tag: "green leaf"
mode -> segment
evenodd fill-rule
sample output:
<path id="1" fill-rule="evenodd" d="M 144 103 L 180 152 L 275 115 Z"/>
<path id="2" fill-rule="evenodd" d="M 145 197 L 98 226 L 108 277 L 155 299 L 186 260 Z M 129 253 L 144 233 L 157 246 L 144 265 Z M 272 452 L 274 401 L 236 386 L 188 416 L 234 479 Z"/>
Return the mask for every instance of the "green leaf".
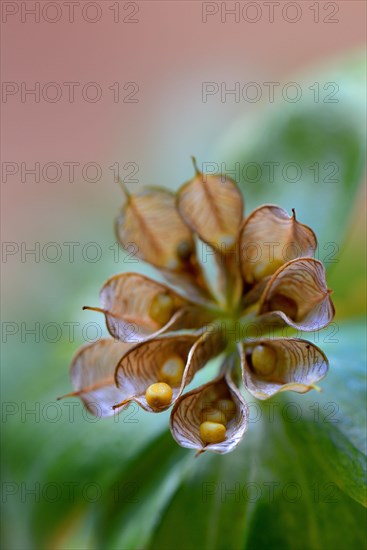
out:
<path id="1" fill-rule="evenodd" d="M 218 457 L 211 458 L 191 475 L 176 495 L 152 540 L 149 548 L 164 550 L 169 548 L 196 549 L 232 549 L 245 548 L 306 549 L 363 548 L 365 541 L 363 523 L 366 510 L 345 495 L 326 477 L 319 472 L 304 449 L 300 449 L 289 440 L 281 426 L 276 421 L 271 428 L 271 437 L 268 430 L 264 431 L 254 446 L 254 439 L 235 456 L 223 463 Z"/>
<path id="2" fill-rule="evenodd" d="M 307 413 L 303 415 L 305 421 L 297 424 L 295 431 L 290 423 L 286 423 L 290 437 L 294 437 L 300 446 L 307 447 L 313 454 L 313 459 L 318 466 L 330 475 L 330 479 L 355 500 L 367 506 L 366 485 L 367 476 L 366 457 L 366 397 L 365 392 L 366 382 L 364 336 L 364 323 L 359 324 L 335 326 L 326 330 L 323 338 L 327 343 L 320 343 L 330 360 L 330 371 L 322 385 L 324 390 L 316 398 L 311 392 L 305 397 L 302 407 Z M 292 401 L 301 407 L 302 396 L 296 395 Z M 313 443 L 317 434 L 317 445 Z M 329 336 L 333 330 L 333 336 Z"/>
<path id="3" fill-rule="evenodd" d="M 166 432 L 149 445 L 138 455 L 124 466 L 121 473 L 110 488 L 102 505 L 97 522 L 97 529 L 100 548 L 120 548 L 129 549 L 145 547 L 147 542 L 154 531 L 162 513 L 179 486 L 192 458 L 174 443 L 170 434 Z"/>

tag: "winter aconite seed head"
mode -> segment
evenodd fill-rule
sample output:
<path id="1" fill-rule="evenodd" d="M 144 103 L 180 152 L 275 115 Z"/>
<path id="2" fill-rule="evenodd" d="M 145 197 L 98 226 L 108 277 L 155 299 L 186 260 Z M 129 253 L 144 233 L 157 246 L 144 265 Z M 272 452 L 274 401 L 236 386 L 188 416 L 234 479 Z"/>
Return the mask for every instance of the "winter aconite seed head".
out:
<path id="1" fill-rule="evenodd" d="M 174 311 L 174 303 L 172 298 L 167 294 L 162 293 L 158 293 L 154 298 L 150 306 L 149 313 L 151 318 L 155 321 L 161 326 L 164 326 L 170 319 Z"/>
<path id="2" fill-rule="evenodd" d="M 157 409 L 168 406 L 172 400 L 172 388 L 168 384 L 164 383 L 154 383 L 147 388 L 145 396 L 148 403 L 153 409 Z"/>
<path id="3" fill-rule="evenodd" d="M 268 375 L 272 374 L 276 366 L 276 354 L 274 350 L 268 346 L 259 345 L 254 348 L 252 354 L 251 359 L 254 370 L 259 374 L 264 375 Z"/>
<path id="4" fill-rule="evenodd" d="M 163 364 L 160 370 L 160 373 L 163 381 L 172 386 L 180 385 L 185 366 L 183 359 L 178 355 L 173 355 L 166 360 Z"/>
<path id="5" fill-rule="evenodd" d="M 310 228 L 297 221 L 294 209 L 292 216 L 276 205 L 262 205 L 244 218 L 244 200 L 235 181 L 222 174 L 202 174 L 193 158 L 195 175 L 175 192 L 148 185 L 134 192 L 119 179 L 125 197 L 116 224 L 118 241 L 126 250 L 134 242 L 137 257 L 158 269 L 166 284 L 137 273 L 122 273 L 109 278 L 100 292 L 100 307 L 82 308 L 103 314 L 112 339 L 105 338 L 82 348 L 73 359 L 70 371 L 74 391 L 67 396 L 79 396 L 89 411 L 97 407 L 98 415 L 111 416 L 122 411 L 132 402 L 151 413 L 160 413 L 172 406 L 170 429 L 175 440 L 184 447 L 225 454 L 237 446 L 248 428 L 250 411 L 240 391 L 241 378 L 245 389 L 254 397 L 263 400 L 285 390 L 305 393 L 313 389 L 328 371 L 328 361 L 321 349 L 304 339 L 284 336 L 266 337 L 270 327 L 279 328 L 286 326 L 303 331 L 316 331 L 330 324 L 335 312 L 322 263 L 313 257 L 318 245 L 316 237 Z M 188 390 L 196 375 L 215 358 L 220 362 L 216 376 L 198 387 Z M 208 245 L 214 254 L 212 267 L 198 252 L 203 250 L 201 245 Z M 270 257 L 266 247 L 272 243 L 277 244 Z M 208 375 L 214 374 L 211 365 Z"/>
<path id="6" fill-rule="evenodd" d="M 225 425 L 226 425 L 227 421 L 227 419 L 224 413 L 220 410 L 216 408 L 213 408 L 207 407 L 202 410 L 202 422 L 210 422 L 219 423 Z"/>
<path id="7" fill-rule="evenodd" d="M 224 399 L 219 399 L 216 403 L 216 407 L 224 414 L 227 420 L 231 420 L 235 415 L 236 411 L 236 406 L 234 402 L 230 399 L 222 398 Z"/>
<path id="8" fill-rule="evenodd" d="M 219 443 L 225 440 L 226 436 L 226 429 L 224 425 L 220 423 L 208 421 L 206 421 L 200 424 L 200 437 L 204 443 Z"/>

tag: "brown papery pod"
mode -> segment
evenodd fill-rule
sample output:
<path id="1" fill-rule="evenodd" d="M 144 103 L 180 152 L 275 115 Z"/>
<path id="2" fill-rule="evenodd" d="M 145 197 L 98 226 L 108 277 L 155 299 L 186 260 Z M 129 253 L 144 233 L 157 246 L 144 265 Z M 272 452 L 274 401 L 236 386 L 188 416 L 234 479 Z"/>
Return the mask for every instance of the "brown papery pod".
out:
<path id="1" fill-rule="evenodd" d="M 196 372 L 203 367 L 213 357 L 219 354 L 225 346 L 225 341 L 221 332 L 206 333 L 201 336 L 193 334 L 185 335 L 163 336 L 143 342 L 137 345 L 120 360 L 115 372 L 115 379 L 117 387 L 121 390 L 123 397 L 119 406 L 123 406 L 133 400 L 145 410 L 152 412 L 162 412 L 171 406 L 181 394 L 186 386 L 191 382 Z M 158 408 L 154 408 L 147 402 L 146 393 L 150 385 L 166 381 L 162 372 L 162 368 L 168 360 L 182 361 L 184 366 L 182 376 L 174 383 L 170 384 L 172 391 L 172 398 L 169 403 Z"/>
<path id="2" fill-rule="evenodd" d="M 294 209 L 292 217 L 282 208 L 272 205 L 264 205 L 253 211 L 241 226 L 239 237 L 239 255 L 242 274 L 246 283 L 254 284 L 271 275 L 282 265 L 293 259 L 300 257 L 313 256 L 317 246 L 317 240 L 313 231 L 307 226 L 297 221 Z"/>
<path id="3" fill-rule="evenodd" d="M 185 225 L 176 208 L 175 195 L 166 190 L 153 187 L 145 187 L 141 192 L 134 194 L 129 194 L 125 188 L 126 199 L 116 223 L 117 238 L 125 249 L 133 244 L 136 248 L 135 256 L 157 267 L 176 272 L 184 271 L 191 260 L 195 255 L 195 244 L 190 229 Z"/>
<path id="4" fill-rule="evenodd" d="M 177 401 L 171 412 L 170 425 L 171 433 L 178 444 L 184 447 L 198 450 L 198 454 L 207 451 L 211 451 L 222 454 L 232 451 L 240 442 L 248 427 L 249 409 L 240 392 L 233 382 L 229 373 L 221 375 L 212 381 L 197 388 L 181 396 Z M 227 420 L 226 426 L 225 439 L 217 443 L 205 443 L 201 437 L 200 427 L 207 414 L 205 411 L 213 409 L 218 409 L 219 405 L 223 400 L 230 401 L 234 404 L 233 416 Z"/>
<path id="5" fill-rule="evenodd" d="M 159 272 L 170 285 L 179 291 L 180 295 L 185 297 L 189 301 L 202 306 L 207 307 L 213 306 L 213 303 L 216 303 L 216 299 L 213 294 L 203 274 L 202 269 L 198 262 L 195 259 L 194 263 L 190 264 L 191 269 L 189 269 L 185 272 L 177 273 L 164 269 L 160 269 Z"/>
<path id="6" fill-rule="evenodd" d="M 195 177 L 182 186 L 177 193 L 177 203 L 180 214 L 188 225 L 197 233 L 201 240 L 215 248 L 219 253 L 224 254 L 234 249 L 243 213 L 243 198 L 235 182 L 226 176 L 204 174 L 199 171 L 193 158 L 196 171 Z"/>
<path id="7" fill-rule="evenodd" d="M 319 389 L 314 385 L 328 373 L 328 361 L 324 353 L 316 346 L 305 340 L 299 339 L 292 339 L 280 338 L 278 339 L 263 339 L 246 344 L 239 344 L 241 359 L 244 385 L 248 391 L 258 399 L 267 399 L 277 393 L 290 390 L 300 393 L 304 393 L 312 389 Z"/>
<path id="8" fill-rule="evenodd" d="M 109 278 L 100 291 L 100 300 L 102 308 L 85 308 L 105 313 L 107 328 L 112 336 L 122 341 L 137 343 L 155 334 L 183 328 L 196 328 L 203 317 L 195 306 L 164 285 L 139 274 L 133 273 L 125 273 Z"/>
<path id="9" fill-rule="evenodd" d="M 335 313 L 334 307 L 330 297 L 331 292 L 326 285 L 325 270 L 321 262 L 312 258 L 299 258 L 289 262 L 276 271 L 268 283 L 260 302 L 259 315 L 265 314 L 281 317 L 285 323 L 298 329 L 308 331 L 319 330 L 330 323 Z"/>
<path id="10" fill-rule="evenodd" d="M 101 339 L 99 341 L 86 345 L 79 350 L 73 359 L 70 368 L 70 374 L 72 385 L 75 391 L 63 397 L 71 397 L 76 396 L 80 397 L 89 411 L 97 416 L 110 416 L 114 414 L 113 405 L 121 401 L 122 397 L 121 391 L 116 387 L 114 376 L 116 366 L 121 358 L 131 347 L 131 345 L 109 339 Z"/>

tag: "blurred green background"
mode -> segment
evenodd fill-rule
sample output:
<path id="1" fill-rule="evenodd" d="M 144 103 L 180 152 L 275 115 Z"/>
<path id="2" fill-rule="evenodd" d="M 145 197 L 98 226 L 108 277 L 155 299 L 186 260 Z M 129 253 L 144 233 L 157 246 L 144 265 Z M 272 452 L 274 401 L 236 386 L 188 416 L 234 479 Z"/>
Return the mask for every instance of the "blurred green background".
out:
<path id="1" fill-rule="evenodd" d="M 262 417 L 253 419 L 241 445 L 232 455 L 192 457 L 194 453 L 177 447 L 167 429 L 169 412 L 151 416 L 133 406 L 114 419 L 96 419 L 86 414 L 78 400 L 55 402 L 56 397 L 70 391 L 67 367 L 79 344 L 106 334 L 101 317 L 80 310 L 84 304 L 97 305 L 99 287 L 110 274 L 131 270 L 152 274 L 153 270 L 126 257 L 113 243 L 113 219 L 117 212 L 118 190 L 109 181 L 97 197 L 100 203 L 111 194 L 117 205 L 97 219 L 94 208 L 89 227 L 74 220 L 75 241 L 92 242 L 97 233 L 104 261 L 85 261 L 78 250 L 75 261 L 43 262 L 41 269 L 30 262 L 19 265 L 33 281 L 32 309 L 23 307 L 21 321 L 7 312 L 3 322 L 3 358 L 6 362 L 2 383 L 2 463 L 3 549 L 74 549 L 79 548 L 160 549 L 358 549 L 366 547 L 365 512 L 365 336 L 363 320 L 365 313 L 365 191 L 363 186 L 365 163 L 365 55 L 356 54 L 327 67 L 319 67 L 301 76 L 305 87 L 317 81 L 339 83 L 338 101 L 334 103 L 304 99 L 296 103 L 259 108 L 248 117 L 236 121 L 202 162 L 226 163 L 227 167 L 272 161 L 297 163 L 302 169 L 302 179 L 293 182 L 280 174 L 271 183 L 264 172 L 259 179 L 250 172 L 240 181 L 246 201 L 246 213 L 259 204 L 273 202 L 289 210 L 295 206 L 298 218 L 316 231 L 320 244 L 318 255 L 325 262 L 337 312 L 334 324 L 309 338 L 323 348 L 330 360 L 330 374 L 322 383 L 323 392 L 277 397 L 255 409 Z M 301 417 L 295 422 L 287 414 L 291 402 L 301 410 Z M 178 172 L 183 181 L 191 177 L 192 169 L 188 159 L 186 170 Z M 318 182 L 311 167 L 317 163 L 320 169 Z M 207 378 L 205 370 L 194 384 Z M 87 253 L 91 259 L 95 252 L 92 248 Z"/>

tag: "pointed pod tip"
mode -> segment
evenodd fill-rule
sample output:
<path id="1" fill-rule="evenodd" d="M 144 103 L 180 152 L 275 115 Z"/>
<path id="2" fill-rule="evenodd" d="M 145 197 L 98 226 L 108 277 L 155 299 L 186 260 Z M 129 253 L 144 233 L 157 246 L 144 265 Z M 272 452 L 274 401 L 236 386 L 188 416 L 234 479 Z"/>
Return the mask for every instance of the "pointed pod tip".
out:
<path id="1" fill-rule="evenodd" d="M 292 217 L 295 222 L 296 220 L 296 212 L 295 208 L 292 208 Z"/>
<path id="2" fill-rule="evenodd" d="M 198 450 L 194 457 L 195 458 L 199 457 L 202 454 L 207 450 L 204 448 L 199 450 Z"/>
<path id="3" fill-rule="evenodd" d="M 61 399 L 72 397 L 76 397 L 80 395 L 81 391 L 75 391 L 68 393 L 64 395 L 60 396 L 56 398 L 56 401 L 63 400 Z"/>
<path id="4" fill-rule="evenodd" d="M 192 155 L 191 158 L 194 168 L 196 175 L 201 175 L 201 173 L 198 167 L 196 157 Z"/>
<path id="5" fill-rule="evenodd" d="M 92 311 L 104 314 L 108 313 L 107 312 L 106 310 L 98 307 L 87 306 L 83 306 L 82 309 L 83 311 L 86 310 Z"/>
<path id="6" fill-rule="evenodd" d="M 119 403 L 112 406 L 112 410 L 115 410 L 125 405 L 131 401 L 131 398 L 127 398 L 129 399 L 126 399 Z"/>
<path id="7" fill-rule="evenodd" d="M 123 193 L 128 200 L 131 196 L 131 195 L 127 188 L 125 182 L 121 179 L 120 175 L 118 178 L 118 182 Z"/>

